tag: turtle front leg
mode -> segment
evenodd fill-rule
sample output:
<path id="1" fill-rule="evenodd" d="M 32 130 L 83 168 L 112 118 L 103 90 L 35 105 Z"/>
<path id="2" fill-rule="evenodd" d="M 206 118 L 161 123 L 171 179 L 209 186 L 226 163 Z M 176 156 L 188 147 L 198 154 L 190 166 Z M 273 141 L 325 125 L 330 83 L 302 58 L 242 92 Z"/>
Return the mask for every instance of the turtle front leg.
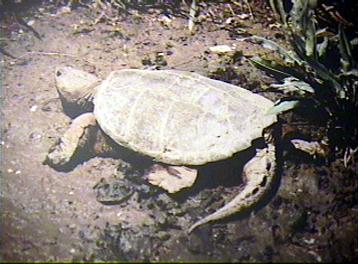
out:
<path id="1" fill-rule="evenodd" d="M 243 171 L 245 177 L 246 175 L 246 184 L 243 190 L 231 201 L 219 210 L 195 223 L 189 228 L 188 233 L 190 233 L 198 227 L 207 223 L 221 219 L 239 212 L 254 205 L 270 190 L 276 174 L 276 150 L 275 145 L 269 143 L 266 148 L 258 150 L 255 156 L 244 166 Z"/>
<path id="2" fill-rule="evenodd" d="M 44 163 L 58 170 L 67 170 L 79 158 L 81 151 L 84 150 L 81 154 L 89 156 L 98 153 L 95 153 L 98 148 L 97 144 L 95 144 L 101 132 L 97 124 L 95 116 L 91 113 L 86 113 L 79 116 L 75 119 L 73 121 L 69 128 L 56 144 L 51 147 L 47 156 Z"/>

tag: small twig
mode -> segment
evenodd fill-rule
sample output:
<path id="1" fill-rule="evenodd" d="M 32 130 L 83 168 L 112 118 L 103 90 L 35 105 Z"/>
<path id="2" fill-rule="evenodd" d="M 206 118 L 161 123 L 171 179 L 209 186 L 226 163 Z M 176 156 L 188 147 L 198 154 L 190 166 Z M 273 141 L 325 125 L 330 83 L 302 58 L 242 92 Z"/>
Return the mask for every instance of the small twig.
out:
<path id="1" fill-rule="evenodd" d="M 16 58 L 19 59 L 25 57 L 25 56 L 33 54 L 34 55 L 39 55 L 56 56 L 63 56 L 76 57 L 75 55 L 66 53 L 54 52 L 49 52 L 33 51 L 29 51 L 31 52 L 27 52 Z"/>
<path id="2" fill-rule="evenodd" d="M 193 64 L 198 62 L 193 60 L 188 60 L 183 62 L 182 62 L 171 65 L 171 66 L 176 68 L 180 66 Z"/>
<path id="3" fill-rule="evenodd" d="M 242 8 L 242 4 L 234 0 L 231 0 L 232 3 L 241 8 Z"/>
<path id="4" fill-rule="evenodd" d="M 28 30 L 32 32 L 35 36 L 37 38 L 40 40 L 42 40 L 41 36 L 40 35 L 34 28 L 29 25 L 20 17 L 14 13 L 13 12 L 13 16 L 17 24 L 24 27 Z"/>
<path id="5" fill-rule="evenodd" d="M 94 20 L 93 25 L 97 25 L 102 19 L 102 18 L 106 16 L 106 15 L 104 11 L 101 11 L 100 15 Z"/>
<path id="6" fill-rule="evenodd" d="M 121 1 L 119 0 L 117 0 L 115 1 L 111 0 L 111 5 L 112 3 L 115 7 L 125 10 L 126 8 L 125 4 Z"/>
<path id="7" fill-rule="evenodd" d="M 8 52 L 2 48 L 0 46 L 0 53 L 1 53 L 13 59 L 17 59 L 18 58 Z"/>
<path id="8" fill-rule="evenodd" d="M 190 7 L 189 18 L 188 27 L 190 32 L 192 32 L 194 28 L 194 24 L 195 24 L 194 22 L 197 9 L 196 6 L 196 0 L 193 0 L 191 5 Z"/>
<path id="9" fill-rule="evenodd" d="M 244 1 L 247 6 L 248 7 L 251 18 L 254 19 L 254 15 L 253 14 L 252 9 L 248 1 L 249 0 L 244 0 Z"/>
<path id="10" fill-rule="evenodd" d="M 348 161 L 348 153 L 349 149 L 348 147 L 345 151 L 343 159 L 345 169 L 347 167 Z"/>
<path id="11" fill-rule="evenodd" d="M 233 9 L 229 3 L 228 5 L 229 9 L 233 16 L 237 16 L 236 15 Z"/>
<path id="12" fill-rule="evenodd" d="M 55 52 L 49 52 L 33 51 L 29 51 L 31 52 L 27 52 L 18 57 L 16 57 L 16 59 L 20 59 L 29 55 L 37 55 L 54 56 L 65 56 L 79 59 L 84 61 L 90 64 L 95 65 L 96 65 L 96 62 L 90 61 L 87 59 L 83 57 L 80 57 L 76 55 L 67 53 Z"/>
<path id="13" fill-rule="evenodd" d="M 249 0 L 244 0 L 244 1 L 247 6 L 249 10 L 250 16 L 253 20 L 254 19 L 254 15 L 253 14 L 252 9 L 248 1 Z M 242 8 L 242 4 L 234 0 L 231 0 L 232 3 L 240 7 L 241 8 Z"/>
<path id="14" fill-rule="evenodd" d="M 102 9 L 106 10 L 107 8 L 106 4 L 105 4 L 100 0 L 95 0 L 95 3 Z"/>
<path id="15" fill-rule="evenodd" d="M 346 169 L 349 162 L 357 151 L 358 151 L 358 147 L 354 149 L 351 148 L 347 148 L 344 154 L 343 163 L 344 161 L 344 167 L 346 167 Z"/>

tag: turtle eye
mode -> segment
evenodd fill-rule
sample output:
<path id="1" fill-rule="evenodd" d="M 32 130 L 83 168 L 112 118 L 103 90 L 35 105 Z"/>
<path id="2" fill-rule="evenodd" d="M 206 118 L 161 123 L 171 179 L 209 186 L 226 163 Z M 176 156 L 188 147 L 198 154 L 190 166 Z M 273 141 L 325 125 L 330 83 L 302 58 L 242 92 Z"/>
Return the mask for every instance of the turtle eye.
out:
<path id="1" fill-rule="evenodd" d="M 62 72 L 59 70 L 56 71 L 56 76 L 58 77 L 62 75 Z"/>

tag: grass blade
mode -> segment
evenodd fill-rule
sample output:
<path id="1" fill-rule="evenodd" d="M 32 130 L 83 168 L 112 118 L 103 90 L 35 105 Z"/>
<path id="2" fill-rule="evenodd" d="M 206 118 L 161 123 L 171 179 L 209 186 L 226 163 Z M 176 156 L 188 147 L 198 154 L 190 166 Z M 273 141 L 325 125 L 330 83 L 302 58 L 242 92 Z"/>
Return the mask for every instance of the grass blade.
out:
<path id="1" fill-rule="evenodd" d="M 284 83 L 282 84 L 273 84 L 269 86 L 271 87 L 280 90 L 286 93 L 298 93 L 299 95 L 314 94 L 315 92 L 313 88 L 307 83 L 299 80 L 293 77 L 288 77 L 284 79 Z"/>
<path id="2" fill-rule="evenodd" d="M 344 71 L 349 71 L 353 65 L 353 59 L 352 61 L 353 56 L 352 55 L 350 43 L 347 39 L 346 35 L 342 27 L 342 25 L 340 25 L 338 34 L 339 36 L 339 48 L 341 55 L 341 61 L 342 67 Z"/>
<path id="3" fill-rule="evenodd" d="M 273 12 L 279 15 L 281 21 L 285 26 L 287 23 L 287 15 L 284 9 L 283 2 L 284 1 L 278 0 L 269 0 L 269 3 Z"/>
<path id="4" fill-rule="evenodd" d="M 282 113 L 285 112 L 286 112 L 295 108 L 299 105 L 299 100 L 293 100 L 289 101 L 285 101 L 281 102 L 276 105 L 275 105 L 268 110 L 266 114 L 268 115 L 275 114 L 277 115 Z"/>
<path id="5" fill-rule="evenodd" d="M 248 37 L 240 39 L 240 40 L 245 41 L 247 40 L 259 44 L 265 48 L 275 51 L 279 53 L 279 55 L 283 56 L 285 62 L 293 64 L 296 63 L 301 66 L 302 62 L 294 53 L 293 53 L 287 50 L 275 42 L 262 37 L 256 36 L 250 36 L 252 37 Z"/>
<path id="6" fill-rule="evenodd" d="M 291 76 L 291 74 L 286 72 L 282 70 L 283 68 L 276 65 L 273 65 L 270 61 L 258 57 L 254 58 L 248 60 L 254 64 L 254 66 L 267 71 L 273 74 L 279 75 L 282 79 L 283 78 Z"/>

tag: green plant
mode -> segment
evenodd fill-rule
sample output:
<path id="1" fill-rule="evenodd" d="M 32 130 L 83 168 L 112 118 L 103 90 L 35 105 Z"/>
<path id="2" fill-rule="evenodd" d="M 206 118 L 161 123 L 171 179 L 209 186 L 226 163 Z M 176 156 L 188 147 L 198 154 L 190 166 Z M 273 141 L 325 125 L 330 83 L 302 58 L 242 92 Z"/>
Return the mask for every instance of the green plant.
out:
<path id="1" fill-rule="evenodd" d="M 258 36 L 249 37 L 244 39 L 258 43 L 276 52 L 280 58 L 255 58 L 251 60 L 255 66 L 267 70 L 283 81 L 283 84 L 273 84 L 270 88 L 280 90 L 285 94 L 284 98 L 277 102 L 271 111 L 279 113 L 298 108 L 314 109 L 320 112 L 320 118 L 327 123 L 327 134 L 332 148 L 344 150 L 346 154 L 357 150 L 358 132 L 358 99 L 357 95 L 358 81 L 358 75 L 357 62 L 354 58 L 354 49 L 357 45 L 358 38 L 352 36 L 348 37 L 342 25 L 338 25 L 336 32 L 326 28 L 321 29 L 316 19 L 315 11 L 317 0 L 292 0 L 292 6 L 289 12 L 285 12 L 284 2 L 280 0 L 269 0 L 273 9 L 279 16 L 288 35 L 292 46 L 292 50 L 288 50 L 275 42 Z M 313 113 L 311 110 L 305 113 Z"/>

